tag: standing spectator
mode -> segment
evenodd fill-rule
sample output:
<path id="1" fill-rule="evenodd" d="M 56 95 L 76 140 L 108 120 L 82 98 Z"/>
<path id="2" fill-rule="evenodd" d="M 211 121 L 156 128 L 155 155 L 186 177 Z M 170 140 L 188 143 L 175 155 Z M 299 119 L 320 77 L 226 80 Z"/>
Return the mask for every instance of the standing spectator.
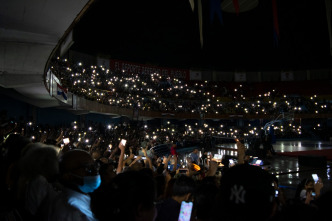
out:
<path id="1" fill-rule="evenodd" d="M 18 163 L 20 176 L 18 181 L 18 198 L 28 217 L 36 220 L 43 219 L 47 213 L 47 207 L 51 201 L 55 198 L 58 193 L 54 187 L 59 170 L 58 161 L 58 148 L 52 145 L 48 145 L 40 143 L 31 143 L 26 146 L 22 156 Z"/>
<path id="2" fill-rule="evenodd" d="M 195 148 L 189 155 L 191 159 L 191 162 L 197 164 L 197 166 L 200 162 L 199 161 L 199 154 L 198 156 L 199 152 L 198 148 Z"/>
<path id="3" fill-rule="evenodd" d="M 156 209 L 154 203 L 156 199 L 156 189 L 155 182 L 152 176 L 144 171 L 131 170 L 129 171 L 125 171 L 119 174 L 111 181 L 110 185 L 104 186 L 103 191 L 97 191 L 92 194 L 92 202 L 91 200 L 92 209 L 96 216 L 101 221 L 109 221 L 107 220 L 118 221 L 126 220 L 135 221 L 154 221 L 156 216 Z"/>
<path id="4" fill-rule="evenodd" d="M 175 181 L 173 185 L 172 193 L 172 197 L 169 198 L 163 201 L 161 204 L 157 205 L 157 212 L 158 210 L 156 221 L 177 221 L 178 219 L 179 214 L 182 201 L 190 201 L 193 193 L 195 189 L 195 182 L 192 178 L 185 175 L 180 175 L 179 177 L 175 178 Z"/>
<path id="5" fill-rule="evenodd" d="M 221 178 L 218 197 L 216 206 L 214 210 L 216 217 L 212 220 L 238 221 L 243 220 L 267 220 L 274 215 L 275 208 L 274 189 L 272 185 L 273 181 L 272 176 L 267 171 L 262 169 L 259 167 L 246 164 L 237 164 L 226 171 Z"/>
<path id="6" fill-rule="evenodd" d="M 176 143 L 173 143 L 170 149 L 170 152 L 172 156 L 177 156 L 178 154 L 176 150 L 177 146 Z"/>
<path id="7" fill-rule="evenodd" d="M 23 215 L 20 210 L 21 205 L 18 205 L 17 195 L 19 174 L 18 162 L 21 156 L 21 152 L 27 144 L 31 143 L 30 139 L 27 138 L 19 134 L 11 133 L 1 144 L 1 161 L 0 159 L 1 167 L 1 173 L 0 196 L 0 205 L 2 209 L 2 215 L 10 217 L 15 217 L 17 218 Z"/>
<path id="8" fill-rule="evenodd" d="M 98 170 L 94 161 L 90 154 L 86 151 L 78 149 L 73 149 L 62 154 L 60 161 L 60 183 L 64 185 L 63 192 L 58 195 L 51 205 L 49 213 L 48 220 L 66 220 L 70 221 L 75 220 L 88 220 L 92 221 L 97 220 L 91 210 L 90 203 L 91 199 L 89 194 L 96 190 L 101 183 L 101 179 Z"/>
<path id="9" fill-rule="evenodd" d="M 318 181 L 316 184 L 312 178 L 305 178 L 298 184 L 297 189 L 295 195 L 295 199 L 306 204 L 310 204 L 312 202 L 320 196 L 321 188 L 322 190 L 323 184 L 321 179 L 320 177 Z"/>
<path id="10" fill-rule="evenodd" d="M 213 210 L 214 206 L 216 202 L 216 196 L 218 192 L 218 187 L 215 181 L 214 177 L 205 177 L 199 184 L 196 189 L 193 198 L 194 198 L 194 202 L 193 213 L 192 217 L 196 217 L 198 221 L 207 221 L 211 219 L 214 211 Z"/>

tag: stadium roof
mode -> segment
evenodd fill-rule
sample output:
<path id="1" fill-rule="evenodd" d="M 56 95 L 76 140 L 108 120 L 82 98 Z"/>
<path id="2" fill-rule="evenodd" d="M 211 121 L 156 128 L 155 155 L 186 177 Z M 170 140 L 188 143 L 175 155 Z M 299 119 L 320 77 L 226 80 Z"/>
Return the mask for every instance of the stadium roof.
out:
<path id="1" fill-rule="evenodd" d="M 293 69 L 331 68 L 330 40 L 327 18 L 327 11 L 331 13 L 331 9 L 327 9 L 325 1 L 309 0 L 277 0 L 274 8 L 271 0 L 238 0 L 239 4 L 238 13 L 235 9 L 232 0 L 222 0 L 220 10 L 214 6 L 221 0 L 202 1 L 198 0 L 146 0 L 142 1 L 122 0 L 120 1 L 97 1 L 76 27 L 74 31 L 74 49 L 88 52 L 92 54 L 103 54 L 115 58 L 143 63 L 150 63 L 162 66 L 216 69 L 221 70 L 244 70 L 251 71 Z M 274 10 L 277 12 L 274 17 Z M 202 2 L 201 8 L 199 2 Z"/>

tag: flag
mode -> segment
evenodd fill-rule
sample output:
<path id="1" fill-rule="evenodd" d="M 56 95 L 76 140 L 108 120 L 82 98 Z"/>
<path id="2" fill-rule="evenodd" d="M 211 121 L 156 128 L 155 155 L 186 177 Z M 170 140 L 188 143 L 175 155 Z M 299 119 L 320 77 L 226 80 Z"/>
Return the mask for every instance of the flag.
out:
<path id="1" fill-rule="evenodd" d="M 67 99 L 67 94 L 68 90 L 67 89 L 62 87 L 62 86 L 57 83 L 57 95 L 62 95 L 62 96 L 66 101 Z"/>

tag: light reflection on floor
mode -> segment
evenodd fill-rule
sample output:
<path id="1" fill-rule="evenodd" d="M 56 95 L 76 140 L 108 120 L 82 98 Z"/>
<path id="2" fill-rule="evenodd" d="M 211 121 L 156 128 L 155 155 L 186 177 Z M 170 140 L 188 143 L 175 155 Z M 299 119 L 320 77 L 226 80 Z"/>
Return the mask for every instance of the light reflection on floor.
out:
<path id="1" fill-rule="evenodd" d="M 332 164 L 332 162 L 327 161 L 327 167 L 321 168 L 314 168 L 306 166 L 299 165 L 297 157 L 293 157 L 283 156 L 276 155 L 271 158 L 267 159 L 269 165 L 265 167 L 273 174 L 278 174 L 277 177 L 279 180 L 279 185 L 284 187 L 284 191 L 287 197 L 293 197 L 295 193 L 295 189 L 297 185 L 302 179 L 306 178 L 311 177 L 312 173 L 316 173 L 322 178 L 324 185 L 322 192 L 326 191 L 328 189 L 332 188 L 331 171 L 330 167 Z M 288 140 L 286 141 L 278 141 L 273 146 L 276 152 L 285 152 L 304 151 L 313 150 L 332 149 L 332 142 L 324 141 L 302 140 Z M 227 150 L 222 152 L 227 155 L 234 156 L 238 155 L 236 151 Z M 236 144 L 228 144 L 223 147 L 230 148 L 236 148 Z"/>
<path id="2" fill-rule="evenodd" d="M 278 174 L 279 184 L 284 187 L 284 191 L 288 197 L 293 197 L 295 193 L 295 189 L 298 184 L 302 179 L 310 177 L 313 173 L 317 173 L 319 177 L 321 177 L 323 181 L 324 185 L 322 192 L 323 192 L 332 187 L 331 172 L 330 165 L 331 167 L 331 162 L 327 162 L 327 166 L 323 168 L 316 168 L 300 165 L 299 165 L 297 157 L 277 156 L 272 157 L 274 158 L 269 159 L 271 168 L 271 172 Z M 332 149 L 332 142 L 321 141 L 303 140 L 294 140 L 292 141 L 278 141 L 273 146 L 276 152 L 283 152 L 304 151 L 313 150 Z"/>
<path id="3" fill-rule="evenodd" d="M 332 149 L 332 144 L 331 142 L 321 141 L 314 141 L 306 140 L 302 141 L 300 140 L 298 141 L 277 141 L 277 143 L 273 145 L 275 150 L 278 152 L 285 152 L 300 151 L 315 150 L 328 149 Z"/>

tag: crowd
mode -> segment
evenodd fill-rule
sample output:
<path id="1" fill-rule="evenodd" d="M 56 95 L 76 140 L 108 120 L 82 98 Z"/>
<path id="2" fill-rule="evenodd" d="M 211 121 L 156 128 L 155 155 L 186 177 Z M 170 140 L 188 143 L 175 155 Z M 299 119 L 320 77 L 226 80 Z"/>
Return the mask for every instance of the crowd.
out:
<path id="1" fill-rule="evenodd" d="M 258 220 L 292 220 L 300 217 L 304 220 L 315 217 L 325 221 L 331 204 L 329 191 L 321 193 L 323 183 L 320 178 L 317 183 L 309 179 L 299 184 L 299 190 L 294 197 L 286 196 L 278 185 L 278 178 L 261 167 L 250 164 L 242 136 L 235 140 L 237 155 L 234 164 L 224 164 L 216 159 L 208 152 L 204 152 L 200 155 L 199 150 L 208 149 L 208 142 L 203 142 L 188 153 L 179 153 L 184 141 L 195 143 L 198 137 L 183 136 L 166 130 L 156 134 L 161 140 L 146 136 L 146 127 L 128 123 L 104 128 L 99 125 L 90 126 L 84 134 L 75 123 L 68 128 L 50 130 L 50 128 L 34 126 L 28 122 L 23 129 L 15 124 L 10 124 L 2 130 L 1 155 L 1 219 L 8 220 L 177 220 L 179 216 L 191 215 L 190 220 L 240 220 L 252 218 Z M 158 145 L 162 139 L 165 144 L 169 143 L 173 148 L 163 155 L 155 155 L 152 147 Z M 31 133 L 36 130 L 41 134 L 32 138 Z M 184 202 L 191 203 L 181 207 Z M 182 208 L 192 209 L 186 212 Z"/>
<path id="2" fill-rule="evenodd" d="M 67 61 L 58 58 L 52 62 L 51 71 L 60 81 L 62 86 L 78 96 L 101 103 L 118 107 L 149 111 L 155 111 L 171 113 L 176 113 L 180 112 L 204 114 L 230 114 L 277 115 L 282 112 L 307 113 L 311 114 L 326 113 L 331 113 L 332 107 L 328 99 L 314 94 L 310 96 L 299 94 L 290 94 L 277 88 L 271 88 L 267 91 L 261 93 L 255 88 L 246 83 L 232 84 L 228 82 L 201 81 L 182 79 L 172 79 L 168 76 L 164 76 L 158 73 L 148 74 L 136 74 L 125 71 L 115 71 L 107 69 L 104 67 L 94 66 L 86 67 L 82 64 L 72 64 Z"/>
<path id="3" fill-rule="evenodd" d="M 221 220 L 242 220 L 247 219 L 279 221 L 299 219 L 306 220 L 313 219 L 328 220 L 327 215 L 331 206 L 330 191 L 322 192 L 323 182 L 320 178 L 316 181 L 307 179 L 300 183 L 295 196 L 286 196 L 278 184 L 278 178 L 263 167 L 251 163 L 245 142 L 258 137 L 267 153 L 274 154 L 271 144 L 263 128 L 248 124 L 238 128 L 228 124 L 210 125 L 207 120 L 179 126 L 168 121 L 160 125 L 150 125 L 146 122 L 130 121 L 106 125 L 99 123 L 73 122 L 69 125 L 54 126 L 46 125 L 37 125 L 33 122 L 15 119 L 1 118 L 1 220 L 147 220 L 184 220 L 188 215 L 190 220 L 210 221 Z M 332 105 L 314 95 L 310 98 L 285 96 L 274 90 L 255 97 L 249 97 L 244 84 L 235 89 L 231 89 L 219 82 L 197 82 L 180 79 L 170 79 L 157 73 L 146 75 L 137 75 L 124 72 L 117 73 L 101 67 L 84 68 L 81 64 L 72 67 L 65 61 L 58 59 L 52 63 L 52 71 L 69 91 L 84 98 L 111 105 L 133 109 L 174 112 L 184 111 L 194 113 L 273 114 L 283 112 L 329 113 Z M 236 144 L 234 163 L 226 162 L 214 155 L 215 138 L 219 136 L 227 138 Z M 275 129 L 275 136 L 298 136 L 306 134 L 306 130 L 299 125 L 289 124 L 269 127 Z M 166 151 L 157 152 L 157 146 L 166 147 Z"/>

